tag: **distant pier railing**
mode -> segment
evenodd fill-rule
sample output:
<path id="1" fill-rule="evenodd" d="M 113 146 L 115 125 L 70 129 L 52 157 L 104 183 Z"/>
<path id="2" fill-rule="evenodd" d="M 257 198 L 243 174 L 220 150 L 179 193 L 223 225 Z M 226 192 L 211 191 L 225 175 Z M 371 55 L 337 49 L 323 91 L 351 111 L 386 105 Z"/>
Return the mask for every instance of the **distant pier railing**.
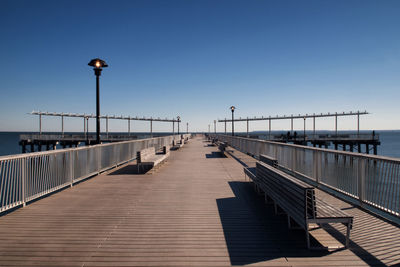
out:
<path id="1" fill-rule="evenodd" d="M 328 191 L 351 201 L 373 212 L 380 214 L 385 217 L 398 223 L 400 222 L 400 159 L 371 155 L 303 146 L 290 144 L 217 134 L 211 136 L 227 143 L 240 151 L 251 155 L 257 157 L 261 154 L 265 154 L 276 158 L 280 166 L 304 178 L 309 180 L 319 187 L 328 189 Z"/>
<path id="2" fill-rule="evenodd" d="M 109 169 L 135 159 L 137 151 L 150 147 L 155 147 L 157 151 L 166 145 L 171 145 L 174 140 L 179 140 L 190 136 L 190 134 L 177 135 L 112 143 L 51 151 L 22 154 L 0 157 L 0 213 L 18 206 L 23 205 L 28 202 L 68 186 Z"/>

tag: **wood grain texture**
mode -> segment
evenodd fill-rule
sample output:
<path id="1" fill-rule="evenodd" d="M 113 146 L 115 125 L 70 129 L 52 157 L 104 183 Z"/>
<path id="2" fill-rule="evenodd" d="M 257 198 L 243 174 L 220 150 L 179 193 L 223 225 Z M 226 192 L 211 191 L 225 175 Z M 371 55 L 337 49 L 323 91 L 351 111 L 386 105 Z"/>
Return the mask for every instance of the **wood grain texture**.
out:
<path id="1" fill-rule="evenodd" d="M 233 152 L 234 157 L 219 158 L 216 149 L 198 137 L 177 151 L 172 152 L 168 160 L 150 174 L 135 175 L 122 171 L 103 174 L 0 217 L 0 266 L 226 266 L 237 265 L 268 266 L 342 266 L 391 265 L 400 264 L 400 229 L 329 195 L 317 190 L 317 196 L 355 216 L 351 239 L 350 249 L 334 251 L 308 251 L 305 247 L 304 230 L 287 230 L 285 216 L 274 215 L 272 205 L 264 205 L 264 197 L 256 194 L 251 183 L 244 179 L 243 164 L 255 167 L 254 159 L 237 151 Z M 333 243 L 344 239 L 345 229 L 340 225 L 325 229 L 316 227 L 311 233 L 316 238 L 313 242 Z"/>

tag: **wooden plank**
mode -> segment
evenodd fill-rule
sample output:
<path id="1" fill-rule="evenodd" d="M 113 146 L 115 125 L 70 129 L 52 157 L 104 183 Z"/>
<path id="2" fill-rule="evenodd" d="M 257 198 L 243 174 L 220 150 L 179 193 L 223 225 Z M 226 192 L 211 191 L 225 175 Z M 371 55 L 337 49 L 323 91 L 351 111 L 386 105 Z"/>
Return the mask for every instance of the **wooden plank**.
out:
<path id="1" fill-rule="evenodd" d="M 229 151 L 229 158 L 207 158 L 206 154 L 218 151 L 216 147 L 207 147 L 201 138 L 189 142 L 184 149 L 173 152 L 161 170 L 150 175 L 133 175 L 127 174 L 101 175 L 19 209 L 0 218 L 0 266 L 226 266 L 250 264 L 256 266 L 349 266 L 375 264 L 400 264 L 397 244 L 400 240 L 399 228 L 317 190 L 318 197 L 343 209 L 355 216 L 351 249 L 332 252 L 317 252 L 304 250 L 304 232 L 286 229 L 286 217 L 274 216 L 272 207 L 264 204 L 264 199 L 254 194 L 251 183 L 245 181 L 243 175 L 243 164 L 255 168 L 255 159 L 236 151 Z M 317 229 L 318 239 L 331 244 L 332 236 L 344 237 L 345 228 L 340 225 L 331 229 Z"/>

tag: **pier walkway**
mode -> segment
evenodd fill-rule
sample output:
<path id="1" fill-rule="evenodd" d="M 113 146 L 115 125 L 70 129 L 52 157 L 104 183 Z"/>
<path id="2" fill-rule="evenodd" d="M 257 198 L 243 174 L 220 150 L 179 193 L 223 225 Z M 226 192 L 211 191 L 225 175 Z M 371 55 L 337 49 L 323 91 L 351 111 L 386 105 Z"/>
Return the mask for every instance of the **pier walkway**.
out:
<path id="1" fill-rule="evenodd" d="M 178 151 L 172 152 L 169 160 L 154 172 L 142 175 L 131 174 L 129 165 L 98 176 L 0 217 L 0 266 L 212 266 L 250 265 L 257 266 L 333 266 L 400 265 L 400 228 L 384 221 L 319 191 L 317 193 L 328 201 L 336 204 L 354 217 L 354 227 L 351 234 L 350 249 L 331 251 L 308 251 L 305 247 L 304 230 L 287 230 L 286 217 L 273 214 L 273 207 L 265 204 L 262 196 L 258 196 L 243 175 L 243 164 L 252 165 L 255 160 L 239 152 L 234 152 L 234 157 L 220 158 L 216 147 L 209 146 L 202 138 L 196 137 Z M 329 243 L 344 239 L 344 227 L 326 229 L 316 229 L 313 234 L 319 242 Z"/>

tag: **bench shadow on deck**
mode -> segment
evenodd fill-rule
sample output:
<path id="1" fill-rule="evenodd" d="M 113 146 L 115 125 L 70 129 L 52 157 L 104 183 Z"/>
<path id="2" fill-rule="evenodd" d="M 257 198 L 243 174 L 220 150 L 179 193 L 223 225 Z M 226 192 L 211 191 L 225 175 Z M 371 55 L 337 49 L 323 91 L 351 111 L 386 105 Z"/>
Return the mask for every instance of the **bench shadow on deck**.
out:
<path id="1" fill-rule="evenodd" d="M 232 265 L 238 265 L 251 264 L 275 259 L 285 257 L 307 258 L 312 257 L 316 258 L 329 255 L 344 250 L 338 249 L 333 251 L 321 250 L 307 250 L 304 237 L 305 233 L 304 230 L 298 230 L 288 229 L 286 215 L 275 215 L 273 205 L 268 205 L 264 203 L 264 196 L 256 194 L 251 183 L 234 181 L 228 183 L 236 197 L 230 198 L 225 198 L 216 200 L 223 229 L 230 259 Z M 384 263 L 354 242 L 350 242 L 350 250 L 368 265 L 385 265 Z M 345 237 L 342 233 L 332 227 L 324 227 L 327 232 L 339 240 L 344 241 Z M 310 235 L 312 246 L 316 246 L 320 243 Z"/>
<path id="2" fill-rule="evenodd" d="M 145 174 L 152 169 L 151 168 L 150 166 L 142 166 L 135 164 L 129 164 L 109 173 L 108 175 L 138 175 Z"/>

